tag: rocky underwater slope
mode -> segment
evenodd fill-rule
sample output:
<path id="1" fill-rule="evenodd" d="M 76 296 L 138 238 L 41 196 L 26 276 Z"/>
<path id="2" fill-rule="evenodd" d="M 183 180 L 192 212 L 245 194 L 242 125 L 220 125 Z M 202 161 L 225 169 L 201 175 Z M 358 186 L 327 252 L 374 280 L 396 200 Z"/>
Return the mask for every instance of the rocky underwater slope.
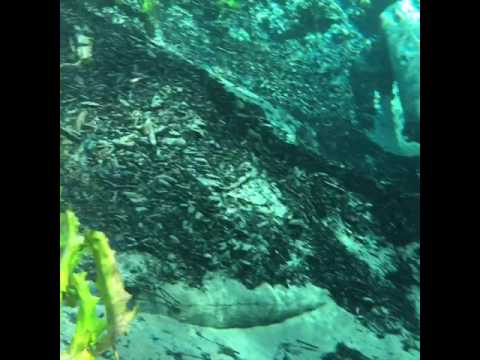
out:
<path id="1" fill-rule="evenodd" d="M 197 358 L 214 359 L 418 359 L 419 328 L 419 189 L 418 158 L 403 158 L 385 152 L 369 140 L 363 129 L 372 126 L 355 91 L 362 57 L 369 39 L 367 28 L 362 34 L 362 22 L 373 13 L 359 6 L 342 7 L 335 1 L 246 2 L 252 5 L 232 13 L 186 1 L 164 1 L 150 19 L 135 1 L 61 1 L 61 165 L 62 207 L 73 207 L 84 225 L 104 231 L 112 241 L 127 287 L 142 311 L 119 347 L 121 357 L 128 360 Z M 64 314 L 61 328 L 65 340 L 71 331 L 71 314 Z M 281 7 L 285 15 L 259 20 Z M 299 22 L 317 24 L 307 29 L 294 26 Z M 241 28 L 256 40 L 243 41 Z M 313 5 L 317 18 L 307 21 Z M 280 34 L 270 28 L 275 26 L 285 30 Z"/>

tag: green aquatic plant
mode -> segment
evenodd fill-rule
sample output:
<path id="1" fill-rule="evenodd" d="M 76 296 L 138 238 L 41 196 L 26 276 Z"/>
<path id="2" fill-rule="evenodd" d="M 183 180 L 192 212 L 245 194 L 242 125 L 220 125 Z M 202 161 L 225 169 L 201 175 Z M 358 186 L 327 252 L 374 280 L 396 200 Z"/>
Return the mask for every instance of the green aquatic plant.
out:
<path id="1" fill-rule="evenodd" d="M 143 0 L 142 7 L 143 12 L 148 13 L 146 14 L 151 13 L 158 4 L 159 2 L 159 0 Z"/>
<path id="2" fill-rule="evenodd" d="M 68 351 L 60 356 L 62 360 L 95 360 L 97 355 L 112 348 L 118 360 L 118 354 L 115 349 L 115 342 L 118 337 L 125 334 L 138 309 L 129 310 L 128 305 L 131 295 L 126 292 L 115 258 L 115 253 L 111 248 L 105 234 L 97 231 L 89 231 L 82 235 L 79 231 L 79 220 L 70 210 L 60 215 L 60 311 L 63 305 L 78 307 L 75 331 Z M 92 292 L 92 281 L 88 280 L 86 272 L 74 272 L 82 257 L 88 255 L 92 256 L 95 264 L 96 278 L 95 283 L 99 296 L 95 296 Z M 100 318 L 97 312 L 97 304 L 103 304 L 105 308 L 105 318 Z"/>
<path id="3" fill-rule="evenodd" d="M 233 10 L 238 10 L 240 7 L 240 0 L 217 0 L 217 2 L 220 7 L 224 7 L 229 8 Z"/>

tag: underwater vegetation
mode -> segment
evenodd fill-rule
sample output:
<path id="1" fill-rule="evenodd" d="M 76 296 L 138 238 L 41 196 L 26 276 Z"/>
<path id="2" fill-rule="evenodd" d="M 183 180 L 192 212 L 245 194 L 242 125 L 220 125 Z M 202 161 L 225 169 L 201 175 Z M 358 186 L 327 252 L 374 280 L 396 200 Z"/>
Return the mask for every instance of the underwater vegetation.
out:
<path id="1" fill-rule="evenodd" d="M 79 221 L 72 211 L 67 211 L 60 216 L 60 312 L 64 305 L 78 308 L 75 331 L 68 352 L 60 355 L 62 360 L 95 360 L 97 355 L 109 349 L 113 349 L 118 360 L 118 355 L 115 350 L 115 340 L 125 333 L 129 324 L 136 314 L 137 309 L 129 310 L 127 305 L 131 296 L 125 291 L 122 279 L 117 267 L 113 250 L 111 249 L 107 238 L 103 233 L 96 231 L 89 231 L 84 235 L 79 233 Z M 83 256 L 90 256 L 94 259 L 96 275 L 95 286 L 99 296 L 95 296 L 92 291 L 92 282 L 87 279 L 87 272 L 75 272 Z M 100 317 L 97 312 L 97 307 L 100 303 L 105 306 L 105 317 Z"/>

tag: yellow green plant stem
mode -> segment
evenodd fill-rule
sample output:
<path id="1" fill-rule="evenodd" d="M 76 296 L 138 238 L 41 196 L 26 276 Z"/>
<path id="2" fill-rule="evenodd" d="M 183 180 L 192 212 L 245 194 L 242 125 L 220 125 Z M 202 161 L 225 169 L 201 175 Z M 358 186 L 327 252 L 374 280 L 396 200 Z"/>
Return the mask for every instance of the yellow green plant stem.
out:
<path id="1" fill-rule="evenodd" d="M 86 237 L 86 242 L 92 253 L 95 261 L 97 272 L 96 284 L 106 309 L 107 327 L 107 334 L 97 346 L 97 351 L 101 352 L 108 348 L 113 347 L 117 337 L 123 335 L 127 331 L 128 325 L 133 319 L 138 309 L 128 310 L 128 303 L 132 296 L 125 291 L 122 279 L 115 260 L 114 251 L 110 248 L 107 237 L 103 233 L 96 231 L 90 231 Z"/>
<path id="2" fill-rule="evenodd" d="M 61 354 L 61 359 L 78 360 L 95 360 L 97 355 L 109 349 L 113 349 L 117 358 L 118 358 L 115 348 L 116 339 L 127 331 L 128 326 L 135 316 L 137 309 L 129 310 L 128 305 L 131 296 L 124 288 L 123 281 L 115 260 L 115 253 L 110 247 L 107 237 L 103 233 L 96 231 L 90 231 L 84 236 L 79 233 L 79 221 L 72 211 L 67 211 L 60 216 L 60 311 L 63 304 L 77 305 L 78 309 L 75 332 L 67 354 Z M 94 296 L 91 291 L 91 283 L 87 280 L 85 272 L 76 274 L 75 270 L 82 256 L 88 253 L 94 258 L 96 274 L 96 284 L 100 296 Z M 97 306 L 100 302 L 104 305 L 106 314 L 105 319 L 99 318 L 97 314 Z"/>
<path id="3" fill-rule="evenodd" d="M 61 252 L 60 261 L 60 306 L 62 306 L 64 297 L 69 289 L 72 274 L 81 259 L 82 249 L 84 242 L 84 238 L 78 233 L 79 227 L 79 222 L 76 216 L 71 211 L 67 211 L 60 215 L 60 254 Z"/>
<path id="4" fill-rule="evenodd" d="M 86 277 L 87 274 L 84 272 L 79 274 L 73 274 L 72 278 L 72 282 L 75 288 L 79 298 L 79 308 L 77 316 L 77 324 L 69 352 L 75 357 L 73 358 L 80 357 L 87 359 L 87 355 L 90 354 L 92 359 L 95 359 L 91 349 L 93 349 L 104 332 L 107 324 L 105 319 L 100 319 L 97 315 L 97 305 L 101 298 L 94 296 L 91 292 L 90 287 Z"/>

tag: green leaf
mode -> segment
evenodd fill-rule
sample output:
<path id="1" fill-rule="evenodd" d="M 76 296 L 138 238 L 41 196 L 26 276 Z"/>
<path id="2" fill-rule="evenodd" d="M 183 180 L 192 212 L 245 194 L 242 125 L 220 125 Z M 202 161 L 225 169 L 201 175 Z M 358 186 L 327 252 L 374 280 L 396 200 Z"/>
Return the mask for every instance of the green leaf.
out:
<path id="1" fill-rule="evenodd" d="M 77 360 L 77 356 L 87 356 L 85 349 L 93 355 L 94 353 L 94 349 L 99 339 L 105 331 L 107 327 L 106 320 L 98 318 L 96 307 L 101 298 L 94 296 L 91 292 L 90 287 L 86 277 L 87 273 L 83 272 L 83 273 L 72 275 L 72 282 L 77 292 L 79 299 L 79 310 L 78 310 L 76 327 L 70 348 L 69 355 L 73 357 L 73 359 Z"/>
<path id="2" fill-rule="evenodd" d="M 107 237 L 102 232 L 90 231 L 84 236 L 79 233 L 79 221 L 72 211 L 67 211 L 60 216 L 60 303 L 62 307 L 62 301 L 71 306 L 78 306 L 75 332 L 68 353 L 61 354 L 61 360 L 95 360 L 96 356 L 102 352 L 112 348 L 115 352 L 115 342 L 118 336 L 123 335 L 136 314 L 137 308 L 133 310 L 128 310 L 128 302 L 132 296 L 124 288 L 123 281 L 115 260 L 115 253 L 110 247 Z M 90 288 L 91 283 L 87 280 L 85 272 L 79 273 L 74 272 L 82 256 L 88 248 L 95 259 L 96 281 L 100 297 L 93 295 Z M 105 305 L 106 317 L 102 319 L 98 317 L 96 309 L 100 301 Z"/>
<path id="3" fill-rule="evenodd" d="M 60 215 L 60 253 L 61 251 L 60 260 L 60 304 L 62 305 L 63 296 L 67 293 L 70 283 L 71 277 L 75 268 L 79 262 L 82 254 L 84 239 L 78 232 L 79 228 L 79 222 L 76 216 L 70 210 Z"/>
<path id="4" fill-rule="evenodd" d="M 116 338 L 124 334 L 127 330 L 129 324 L 136 315 L 137 309 L 131 310 L 128 309 L 128 302 L 132 296 L 124 289 L 123 281 L 115 260 L 114 252 L 109 245 L 108 239 L 103 233 L 96 231 L 92 231 L 86 234 L 85 240 L 93 254 L 95 261 L 97 273 L 96 284 L 103 302 L 105 306 L 108 326 L 108 334 L 98 346 L 97 351 L 101 351 L 114 345 Z"/>

